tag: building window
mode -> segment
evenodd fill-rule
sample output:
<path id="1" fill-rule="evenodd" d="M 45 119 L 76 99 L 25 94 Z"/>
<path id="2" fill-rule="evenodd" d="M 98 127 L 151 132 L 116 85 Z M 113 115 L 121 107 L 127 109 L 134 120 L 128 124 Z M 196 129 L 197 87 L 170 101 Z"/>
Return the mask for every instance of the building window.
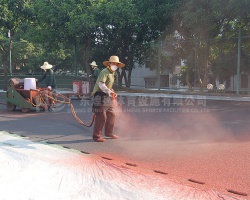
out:
<path id="1" fill-rule="evenodd" d="M 156 80 L 156 78 L 145 78 L 145 88 L 155 88 Z"/>

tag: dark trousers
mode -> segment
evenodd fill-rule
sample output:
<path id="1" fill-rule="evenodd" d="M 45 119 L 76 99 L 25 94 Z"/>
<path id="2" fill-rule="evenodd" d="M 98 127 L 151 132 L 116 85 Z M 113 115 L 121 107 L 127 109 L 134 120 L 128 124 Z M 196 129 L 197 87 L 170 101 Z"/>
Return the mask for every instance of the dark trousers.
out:
<path id="1" fill-rule="evenodd" d="M 102 136 L 102 131 L 104 128 L 104 134 L 107 136 L 112 135 L 114 131 L 115 115 L 115 114 L 112 107 L 111 107 L 107 109 L 103 109 L 103 111 L 94 113 L 96 114 L 96 115 L 94 127 L 93 132 L 93 138 L 98 138 Z"/>
<path id="2" fill-rule="evenodd" d="M 94 96 L 94 100 L 92 110 L 96 115 L 94 127 L 93 132 L 93 139 L 98 138 L 102 136 L 102 132 L 104 128 L 104 134 L 107 136 L 112 135 L 114 131 L 115 115 L 114 111 L 113 110 L 113 101 L 111 97 L 110 97 L 105 93 L 101 92 L 97 92 Z"/>

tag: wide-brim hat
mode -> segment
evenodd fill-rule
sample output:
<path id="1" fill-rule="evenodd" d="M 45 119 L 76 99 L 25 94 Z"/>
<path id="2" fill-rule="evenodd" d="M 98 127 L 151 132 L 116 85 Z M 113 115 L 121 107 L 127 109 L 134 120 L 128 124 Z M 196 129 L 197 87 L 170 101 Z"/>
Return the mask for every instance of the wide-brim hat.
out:
<path id="1" fill-rule="evenodd" d="M 112 62 L 118 63 L 117 67 L 121 68 L 125 66 L 125 64 L 119 61 L 119 57 L 117 56 L 111 56 L 109 60 L 110 61 L 105 61 L 102 63 L 106 66 L 110 66 L 108 65 Z"/>
<path id="2" fill-rule="evenodd" d="M 47 62 L 43 62 L 45 63 L 39 68 L 46 70 L 47 69 L 52 69 L 50 68 L 54 67 Z"/>
<path id="3" fill-rule="evenodd" d="M 93 62 L 89 64 L 92 66 L 98 66 L 95 61 L 92 61 Z"/>

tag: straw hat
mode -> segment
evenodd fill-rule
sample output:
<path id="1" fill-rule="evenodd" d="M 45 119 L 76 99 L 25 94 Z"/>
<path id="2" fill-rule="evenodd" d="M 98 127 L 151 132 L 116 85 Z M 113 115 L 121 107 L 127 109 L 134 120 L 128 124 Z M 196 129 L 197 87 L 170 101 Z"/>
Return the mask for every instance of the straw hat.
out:
<path id="1" fill-rule="evenodd" d="M 52 69 L 50 68 L 54 67 L 47 62 L 43 62 L 45 63 L 39 68 L 46 70 L 47 69 Z"/>
<path id="2" fill-rule="evenodd" d="M 89 64 L 92 66 L 98 66 L 95 61 L 92 61 L 93 62 Z"/>
<path id="3" fill-rule="evenodd" d="M 117 67 L 120 67 L 121 68 L 125 66 L 125 64 L 120 62 L 119 59 L 119 57 L 117 56 L 111 56 L 109 60 L 110 61 L 105 61 L 102 63 L 106 66 L 110 66 L 108 65 L 112 62 L 118 63 Z"/>

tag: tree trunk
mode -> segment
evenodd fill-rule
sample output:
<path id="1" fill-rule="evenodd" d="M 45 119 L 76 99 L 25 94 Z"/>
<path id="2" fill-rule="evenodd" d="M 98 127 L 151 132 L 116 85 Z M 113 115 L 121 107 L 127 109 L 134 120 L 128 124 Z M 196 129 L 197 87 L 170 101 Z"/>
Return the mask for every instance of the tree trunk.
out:
<path id="1" fill-rule="evenodd" d="M 209 78 L 209 53 L 210 45 L 209 42 L 206 48 L 205 57 L 205 64 L 204 68 L 205 66 L 204 73 L 204 77 L 202 85 L 202 89 L 204 89 L 206 87 L 208 78 Z"/>
<path id="2" fill-rule="evenodd" d="M 191 73 L 193 63 L 191 63 L 187 65 L 187 69 L 186 78 L 185 76 L 186 83 L 189 89 L 188 90 L 193 92 L 193 88 L 191 83 L 190 82 L 190 71 Z M 193 56 L 195 55 L 194 51 L 192 52 Z"/>
<path id="3" fill-rule="evenodd" d="M 131 86 L 131 79 L 132 69 L 129 69 L 128 74 L 128 83 L 127 87 L 130 88 Z"/>
<path id="4" fill-rule="evenodd" d="M 122 70 L 121 77 L 124 78 L 125 86 L 127 87 L 128 86 L 128 82 L 127 75 L 124 67 Z"/>
<path id="5" fill-rule="evenodd" d="M 117 71 L 118 79 L 118 86 L 121 87 L 122 85 L 122 78 L 121 73 L 122 69 L 119 68 Z"/>
<path id="6" fill-rule="evenodd" d="M 210 45 L 208 44 L 210 43 L 206 44 L 206 48 L 204 50 L 204 62 L 200 62 L 201 64 L 200 66 L 204 66 L 203 74 L 201 74 L 201 70 L 200 67 L 198 67 L 198 78 L 200 86 L 200 90 L 198 91 L 203 92 L 205 87 L 206 87 L 206 85 L 209 75 L 209 51 Z M 203 79 L 202 77 L 203 75 Z"/>
<path id="7" fill-rule="evenodd" d="M 82 57 L 83 55 L 84 64 L 86 68 L 87 75 L 87 79 L 89 83 L 90 86 L 90 92 L 92 92 L 91 90 L 93 90 L 93 85 L 91 77 L 90 78 L 91 72 L 89 63 L 91 55 L 91 38 L 89 37 L 87 41 L 87 44 L 83 44 Z"/>
<path id="8" fill-rule="evenodd" d="M 84 56 L 83 54 L 84 63 L 86 67 L 86 71 L 89 78 L 89 75 L 91 75 L 91 71 L 89 63 L 90 62 L 91 52 L 91 38 L 89 37 L 87 41 L 87 44 L 83 45 L 85 47 L 83 48 Z"/>
<path id="9" fill-rule="evenodd" d="M 134 64 L 133 57 L 132 55 L 130 58 L 130 63 L 129 61 L 130 64 L 128 72 L 128 83 L 127 87 L 130 88 L 131 86 L 131 76 Z"/>
<path id="10" fill-rule="evenodd" d="M 193 91 L 193 88 L 191 84 L 190 83 L 189 79 L 191 70 L 191 66 L 189 64 L 188 66 L 187 73 L 185 78 L 186 80 L 186 84 L 188 85 L 189 89 L 189 91 Z"/>
<path id="11" fill-rule="evenodd" d="M 209 64 L 208 58 L 206 59 L 204 64 L 205 64 L 204 68 L 205 67 L 204 71 L 205 69 L 203 80 L 201 85 L 200 92 L 204 92 L 203 91 L 206 86 L 207 80 L 208 80 L 209 70 L 209 66 L 208 62 Z"/>

